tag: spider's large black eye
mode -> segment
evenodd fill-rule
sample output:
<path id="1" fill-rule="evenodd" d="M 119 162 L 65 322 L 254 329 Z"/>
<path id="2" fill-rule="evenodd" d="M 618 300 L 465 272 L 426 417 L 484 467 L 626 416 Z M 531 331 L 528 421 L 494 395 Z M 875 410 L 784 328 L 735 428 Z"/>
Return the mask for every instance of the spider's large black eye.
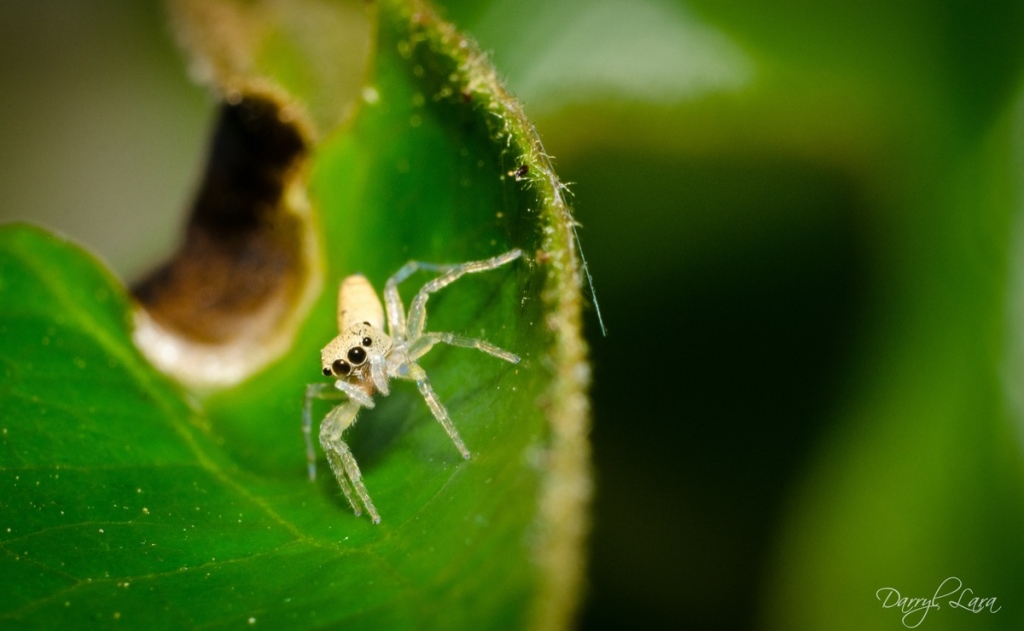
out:
<path id="1" fill-rule="evenodd" d="M 333 370 L 335 375 L 343 376 L 349 374 L 351 370 L 351 366 L 346 362 L 340 359 L 334 361 L 332 365 Z"/>
<path id="2" fill-rule="evenodd" d="M 328 377 L 332 376 L 332 371 L 330 367 L 324 367 L 323 370 L 323 374 Z"/>
<path id="3" fill-rule="evenodd" d="M 367 355 L 365 350 L 360 347 L 353 347 L 348 351 L 347 356 L 350 361 L 355 365 L 361 365 L 365 360 Z"/>
<path id="4" fill-rule="evenodd" d="M 370 347 L 372 344 L 372 339 L 369 337 L 364 337 L 362 340 L 362 345 L 366 347 Z"/>

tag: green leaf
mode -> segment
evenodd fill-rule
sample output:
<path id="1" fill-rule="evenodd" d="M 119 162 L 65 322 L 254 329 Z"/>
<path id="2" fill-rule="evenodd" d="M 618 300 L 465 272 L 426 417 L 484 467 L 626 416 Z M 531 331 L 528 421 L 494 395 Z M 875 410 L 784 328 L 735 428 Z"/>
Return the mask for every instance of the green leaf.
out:
<path id="1" fill-rule="evenodd" d="M 191 395 L 152 368 L 132 344 L 132 303 L 119 283 L 78 247 L 21 224 L 0 229 L 0 539 L 0 624 L 3 628 L 123 624 L 139 628 L 223 627 L 468 628 L 560 627 L 569 619 L 578 597 L 586 500 L 589 494 L 585 349 L 579 335 L 579 277 L 570 219 L 557 181 L 533 131 L 474 46 L 420 5 L 385 3 L 379 7 L 372 97 L 348 128 L 325 128 L 310 165 L 309 194 L 321 231 L 322 281 L 318 296 L 288 352 L 252 378 L 234 387 Z M 515 367 L 473 350 L 437 346 L 422 363 L 474 457 L 464 462 L 411 384 L 400 382 L 346 434 L 383 521 L 376 526 L 352 513 L 322 458 L 315 485 L 306 476 L 300 419 L 304 385 L 321 379 L 318 349 L 335 335 L 336 286 L 343 277 L 359 270 L 377 287 L 408 259 L 457 263 L 495 255 L 517 246 L 527 253 L 520 262 L 458 280 L 428 302 L 429 328 L 482 337 L 523 357 Z M 419 273 L 402 287 L 405 300 L 429 275 Z"/>

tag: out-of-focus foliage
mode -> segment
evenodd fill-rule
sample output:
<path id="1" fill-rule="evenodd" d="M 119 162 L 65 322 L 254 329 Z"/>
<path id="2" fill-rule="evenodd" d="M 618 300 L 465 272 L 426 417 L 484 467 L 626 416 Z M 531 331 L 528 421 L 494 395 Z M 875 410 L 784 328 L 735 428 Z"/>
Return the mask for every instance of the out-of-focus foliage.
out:
<path id="1" fill-rule="evenodd" d="M 945 605 L 928 613 L 928 628 L 1017 628 L 1023 623 L 1014 601 L 1024 578 L 1024 476 L 1021 455 L 1021 225 L 1024 123 L 1022 84 L 1024 6 L 1017 2 L 809 3 L 628 1 L 473 3 L 445 1 L 451 17 L 478 37 L 528 108 L 575 194 L 582 238 L 611 335 L 596 342 L 595 437 L 599 487 L 591 571 L 592 593 L 585 629 L 636 622 L 702 628 L 900 628 L 902 612 L 884 608 L 875 591 L 895 586 L 904 596 L 930 598 L 949 575 L 980 596 L 998 596 L 1002 611 L 973 614 Z M 643 361 L 643 379 L 622 379 L 624 366 Z"/>

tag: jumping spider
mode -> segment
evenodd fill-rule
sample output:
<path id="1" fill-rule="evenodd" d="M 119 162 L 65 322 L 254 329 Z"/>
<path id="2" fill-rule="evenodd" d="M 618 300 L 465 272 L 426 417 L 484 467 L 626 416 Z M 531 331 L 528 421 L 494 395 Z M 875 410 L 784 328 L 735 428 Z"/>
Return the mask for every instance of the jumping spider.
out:
<path id="1" fill-rule="evenodd" d="M 384 291 L 388 332 L 384 332 L 384 307 L 367 279 L 361 275 L 348 276 L 339 286 L 338 325 L 340 333 L 320 351 L 323 376 L 333 377 L 335 382 L 311 384 L 306 387 L 303 411 L 303 430 L 305 437 L 309 478 L 315 480 L 315 454 L 312 439 L 312 403 L 314 399 L 348 398 L 328 412 L 321 423 L 319 439 L 338 483 L 356 515 L 361 515 L 361 504 L 371 516 L 373 523 L 379 523 L 380 518 L 363 483 L 359 467 L 347 444 L 341 438 L 344 431 L 354 423 L 360 408 L 374 408 L 374 392 L 389 395 L 389 379 L 396 378 L 414 381 L 432 414 L 442 425 L 463 457 L 471 457 L 443 405 L 432 388 L 425 372 L 416 361 L 438 343 L 476 349 L 511 363 L 519 363 L 520 357 L 483 340 L 464 337 L 445 332 L 424 332 L 427 298 L 466 274 L 492 270 L 519 258 L 523 252 L 517 249 L 489 259 L 452 265 L 438 265 L 414 261 L 408 262 L 387 280 Z M 420 269 L 441 274 L 424 285 L 414 297 L 406 314 L 397 288 L 398 284 Z"/>

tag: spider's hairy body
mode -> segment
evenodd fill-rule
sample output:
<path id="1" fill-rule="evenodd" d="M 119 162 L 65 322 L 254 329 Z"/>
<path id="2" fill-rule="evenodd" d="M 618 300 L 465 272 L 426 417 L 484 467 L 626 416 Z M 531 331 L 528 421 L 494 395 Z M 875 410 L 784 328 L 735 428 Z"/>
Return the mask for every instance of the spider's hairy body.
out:
<path id="1" fill-rule="evenodd" d="M 466 274 L 492 270 L 521 257 L 521 250 L 514 250 L 490 259 L 454 265 L 438 265 L 411 261 L 398 270 L 386 283 L 383 304 L 367 279 L 357 274 L 346 278 L 339 287 L 338 316 L 339 334 L 321 350 L 321 371 L 327 377 L 335 378 L 333 384 L 323 383 L 307 385 L 303 413 L 303 427 L 306 438 L 308 468 L 311 481 L 315 476 L 315 454 L 312 441 L 312 400 L 347 398 L 325 416 L 320 429 L 320 441 L 339 485 L 357 515 L 365 508 L 375 523 L 379 523 L 380 517 L 367 492 L 354 456 L 340 436 L 355 421 L 360 408 L 374 408 L 373 396 L 377 393 L 389 394 L 389 380 L 395 378 L 414 381 L 432 414 L 442 425 L 464 458 L 469 458 L 470 454 L 417 360 L 439 343 L 475 349 L 512 363 L 519 363 L 519 357 L 482 340 L 445 333 L 424 331 L 426 316 L 426 302 L 429 296 Z M 398 284 L 418 270 L 436 271 L 440 275 L 422 287 L 411 302 L 409 310 L 405 313 L 397 288 Z M 388 332 L 384 332 L 385 314 Z"/>

